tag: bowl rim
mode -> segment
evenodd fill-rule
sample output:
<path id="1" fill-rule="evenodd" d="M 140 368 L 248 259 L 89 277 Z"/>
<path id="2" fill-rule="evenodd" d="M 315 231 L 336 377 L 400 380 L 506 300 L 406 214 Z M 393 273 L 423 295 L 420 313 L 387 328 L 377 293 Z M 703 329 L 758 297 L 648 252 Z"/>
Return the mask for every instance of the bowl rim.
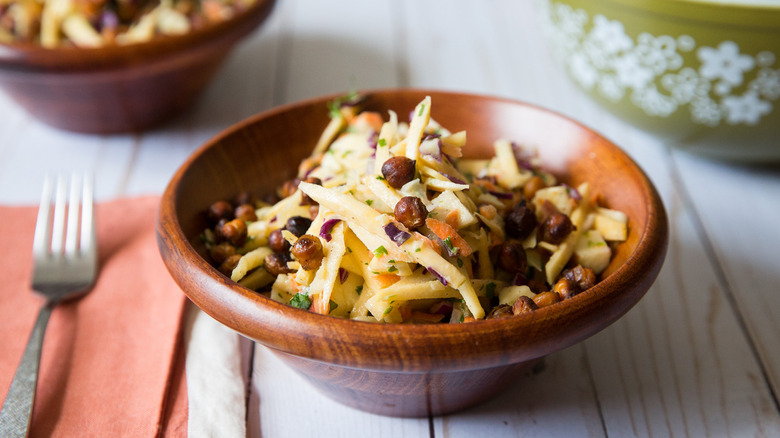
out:
<path id="1" fill-rule="evenodd" d="M 250 32 L 268 17 L 274 8 L 277 0 L 256 0 L 250 5 L 240 10 L 231 18 L 217 22 L 211 23 L 181 35 L 165 35 L 157 36 L 148 41 L 125 45 L 110 45 L 94 48 L 83 48 L 71 46 L 52 48 L 45 48 L 35 43 L 0 43 L 0 70 L 28 72 L 35 71 L 74 72 L 83 71 L 112 70 L 166 59 L 174 54 L 184 52 L 197 47 L 235 41 Z"/>
<path id="2" fill-rule="evenodd" d="M 673 19 L 689 23 L 699 23 L 703 25 L 716 26 L 742 27 L 747 31 L 755 32 L 760 29 L 776 35 L 780 24 L 780 3 L 771 5 L 752 5 L 732 3 L 722 3 L 714 1 L 703 0 L 597 0 L 587 2 L 590 7 L 598 8 L 602 4 L 611 4 L 616 7 L 634 12 L 640 11 L 658 19 Z M 568 2 L 568 0 L 554 0 L 559 1 Z"/>
<path id="3" fill-rule="evenodd" d="M 464 96 L 470 99 L 485 99 L 501 103 L 523 106 L 550 114 L 578 126 L 629 163 L 631 172 L 637 175 L 648 216 L 636 248 L 622 265 L 592 288 L 568 300 L 524 314 L 502 319 L 480 320 L 465 324 L 387 324 L 358 321 L 314 313 L 277 302 L 232 282 L 198 254 L 176 221 L 177 187 L 190 166 L 211 148 L 250 125 L 284 112 L 300 107 L 325 104 L 344 93 L 315 97 L 279 106 L 247 118 L 222 131 L 193 152 L 175 173 L 162 195 L 156 226 L 158 243 L 164 261 L 171 271 L 172 257 L 181 257 L 193 276 L 191 285 L 178 284 L 192 301 L 208 314 L 229 327 L 275 350 L 312 360 L 354 368 L 408 372 L 424 372 L 434 366 L 441 371 L 456 371 L 494 366 L 498 363 L 508 364 L 537 358 L 579 342 L 606 327 L 628 311 L 645 293 L 656 277 L 665 257 L 668 241 L 668 224 L 664 206 L 653 184 L 641 168 L 620 148 L 590 128 L 562 114 L 518 100 L 496 96 L 418 88 L 384 88 L 358 91 L 364 95 L 406 93 Z M 367 344 L 394 339 L 405 347 L 394 352 L 402 358 L 367 352 L 349 341 L 335 350 L 324 348 L 313 351 L 309 347 L 321 340 L 326 342 L 332 335 L 358 332 Z M 518 350 L 511 349 L 524 330 L 549 327 L 563 318 L 569 323 L 576 321 L 589 328 L 555 340 L 541 334 Z M 429 349 L 438 343 L 470 343 L 478 353 L 468 357 L 455 357 L 445 349 Z M 300 345 L 265 331 L 267 326 L 279 333 L 291 333 L 290 338 L 305 339 Z M 187 290 L 187 286 L 220 288 L 219 296 L 209 296 L 209 292 Z M 237 313 L 252 317 L 254 324 L 247 325 L 240 322 Z M 478 342 L 482 337 L 499 336 L 499 342 Z M 361 353 L 358 360 L 343 352 Z M 613 305 L 605 307 L 607 297 L 615 300 Z M 171 240 L 181 244 L 178 248 L 173 247 Z"/>

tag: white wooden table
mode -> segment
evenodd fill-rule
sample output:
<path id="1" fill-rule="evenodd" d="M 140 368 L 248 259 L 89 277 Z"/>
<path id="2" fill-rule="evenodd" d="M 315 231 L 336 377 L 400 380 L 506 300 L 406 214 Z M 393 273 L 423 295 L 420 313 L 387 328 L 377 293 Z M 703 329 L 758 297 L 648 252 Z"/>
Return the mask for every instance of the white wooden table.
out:
<path id="1" fill-rule="evenodd" d="M 247 116 L 290 101 L 358 88 L 421 87 L 499 95 L 546 106 L 593 127 L 625 149 L 651 177 L 663 198 L 671 223 L 671 240 L 666 262 L 655 285 L 638 305 L 614 325 L 586 341 L 547 358 L 545 370 L 517 382 L 494 401 L 452 416 L 418 419 L 393 419 L 366 414 L 329 402 L 259 346 L 253 349 L 231 332 L 220 332 L 228 358 L 191 351 L 190 360 L 242 363 L 238 351 L 251 355 L 249 402 L 223 406 L 226 415 L 233 414 L 248 435 L 270 437 L 333 436 L 441 437 L 492 436 L 780 436 L 780 226 L 780 166 L 756 168 L 713 162 L 672 149 L 659 140 L 620 121 L 587 100 L 558 69 L 545 47 L 530 1 L 507 0 L 488 2 L 401 0 L 345 1 L 281 0 L 268 24 L 239 47 L 194 109 L 172 123 L 143 135 L 93 136 L 68 133 L 44 126 L 0 94 L 0 204 L 36 204 L 46 171 L 84 169 L 95 172 L 98 200 L 161 193 L 176 168 L 195 148 L 222 129 Z M 190 423 L 192 436 L 207 434 L 207 420 L 197 418 Z M 197 410 L 198 389 L 192 387 L 190 404 Z M 202 329 L 220 331 L 216 324 Z"/>

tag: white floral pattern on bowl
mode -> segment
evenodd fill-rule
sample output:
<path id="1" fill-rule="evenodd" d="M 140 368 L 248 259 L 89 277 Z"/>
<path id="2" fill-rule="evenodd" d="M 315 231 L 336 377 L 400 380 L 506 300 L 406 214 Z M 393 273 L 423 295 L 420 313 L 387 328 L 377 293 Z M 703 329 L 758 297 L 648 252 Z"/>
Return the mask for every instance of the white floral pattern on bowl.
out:
<path id="1" fill-rule="evenodd" d="M 743 53 L 734 41 L 724 40 L 715 47 L 700 45 L 690 35 L 653 35 L 646 32 L 640 33 L 635 40 L 626 33 L 623 23 L 600 14 L 591 16 L 584 10 L 551 0 L 537 0 L 548 39 L 556 56 L 574 80 L 586 90 L 594 92 L 613 103 L 627 99 L 650 116 L 667 117 L 687 107 L 692 121 L 697 124 L 713 127 L 723 124 L 736 125 L 755 125 L 773 110 L 774 102 L 780 98 L 780 69 L 773 68 L 777 57 L 770 51 L 763 51 L 753 56 Z M 684 66 L 683 55 L 694 54 L 698 62 L 698 66 Z"/>

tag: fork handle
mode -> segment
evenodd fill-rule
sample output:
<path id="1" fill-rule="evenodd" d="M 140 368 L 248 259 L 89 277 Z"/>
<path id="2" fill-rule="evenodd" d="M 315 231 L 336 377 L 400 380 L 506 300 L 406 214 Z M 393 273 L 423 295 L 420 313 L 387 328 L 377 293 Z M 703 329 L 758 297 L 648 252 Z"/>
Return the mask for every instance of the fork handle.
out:
<path id="1" fill-rule="evenodd" d="M 20 363 L 16 371 L 0 413 L 0 434 L 4 437 L 26 437 L 30 426 L 38 376 L 42 346 L 45 329 L 52 311 L 56 305 L 56 301 L 49 300 L 40 310 Z"/>

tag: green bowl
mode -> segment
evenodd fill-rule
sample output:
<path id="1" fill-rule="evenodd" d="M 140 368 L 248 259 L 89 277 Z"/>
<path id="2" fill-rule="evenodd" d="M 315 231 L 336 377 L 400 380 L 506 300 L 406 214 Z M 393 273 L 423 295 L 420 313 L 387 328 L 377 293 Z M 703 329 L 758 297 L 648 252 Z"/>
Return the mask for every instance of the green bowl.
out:
<path id="1" fill-rule="evenodd" d="M 780 162 L 780 1 L 774 0 L 576 0 L 537 0 L 537 6 L 550 47 L 573 81 L 611 112 L 637 126 L 661 136 L 675 147 L 722 159 L 746 162 Z"/>

